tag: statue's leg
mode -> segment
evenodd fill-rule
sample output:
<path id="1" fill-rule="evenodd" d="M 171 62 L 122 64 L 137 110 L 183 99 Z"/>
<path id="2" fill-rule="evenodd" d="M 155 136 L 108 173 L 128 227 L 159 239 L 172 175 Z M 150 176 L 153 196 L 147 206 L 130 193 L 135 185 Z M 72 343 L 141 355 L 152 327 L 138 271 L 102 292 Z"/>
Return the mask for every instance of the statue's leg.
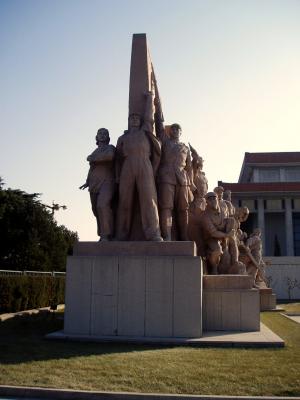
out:
<path id="1" fill-rule="evenodd" d="M 172 227 L 172 210 L 168 209 L 160 209 L 159 216 L 160 214 L 160 220 L 161 232 L 162 236 L 165 241 L 171 241 L 172 239 L 171 235 Z"/>
<path id="2" fill-rule="evenodd" d="M 256 287 L 256 283 L 257 269 L 255 265 L 253 263 L 249 262 L 246 266 L 246 270 L 248 275 L 251 276 L 252 280 L 253 287 Z"/>
<path id="3" fill-rule="evenodd" d="M 92 211 L 95 217 L 96 217 L 97 225 L 97 235 L 100 236 L 101 234 L 101 230 L 100 225 L 99 216 L 97 208 L 97 205 L 98 193 L 90 192 L 90 196 Z"/>
<path id="4" fill-rule="evenodd" d="M 219 265 L 222 253 L 222 248 L 220 243 L 218 239 L 212 238 L 207 241 L 208 252 L 207 257 L 207 258 L 211 267 L 211 274 L 215 275 L 218 274 L 218 265 Z"/>
<path id="5" fill-rule="evenodd" d="M 172 229 L 172 213 L 174 204 L 175 192 L 175 186 L 167 183 L 160 183 L 158 188 L 159 198 L 159 207 L 160 225 L 163 239 L 167 241 L 171 241 L 172 239 L 171 235 Z"/>
<path id="6" fill-rule="evenodd" d="M 139 199 L 141 216 L 143 230 L 145 236 L 147 240 L 156 241 L 162 241 L 159 224 L 159 220 L 157 202 L 157 195 L 153 172 L 150 160 L 146 160 L 144 167 L 140 172 L 138 176 L 136 181 Z"/>
<path id="7" fill-rule="evenodd" d="M 105 182 L 101 187 L 97 200 L 97 213 L 99 217 L 100 227 L 100 232 L 101 240 L 108 240 L 112 237 L 113 233 L 113 215 L 111 207 L 111 202 L 113 194 L 113 182 Z"/>
<path id="8" fill-rule="evenodd" d="M 132 216 L 133 197 L 135 184 L 135 176 L 125 161 L 123 165 L 120 179 L 119 188 L 119 200 L 117 214 L 116 235 L 118 240 L 127 240 L 129 235 L 130 231 Z"/>
<path id="9" fill-rule="evenodd" d="M 179 228 L 179 235 L 180 239 L 184 241 L 188 241 L 189 240 L 188 235 L 188 209 L 189 205 L 188 200 L 188 187 L 186 186 L 176 186 L 175 204 L 175 208 L 177 212 L 177 220 Z"/>

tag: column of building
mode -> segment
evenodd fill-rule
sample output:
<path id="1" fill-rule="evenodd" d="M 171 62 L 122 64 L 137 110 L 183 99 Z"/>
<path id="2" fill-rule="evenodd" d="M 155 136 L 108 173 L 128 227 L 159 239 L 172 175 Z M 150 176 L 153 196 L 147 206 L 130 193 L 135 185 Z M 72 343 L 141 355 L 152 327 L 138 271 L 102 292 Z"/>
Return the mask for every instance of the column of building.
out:
<path id="1" fill-rule="evenodd" d="M 261 235 L 263 246 L 263 255 L 265 252 L 265 225 L 264 206 L 264 200 L 259 198 L 258 201 L 258 227 L 259 227 L 261 231 Z"/>
<path id="2" fill-rule="evenodd" d="M 286 240 L 287 256 L 294 256 L 294 249 L 293 230 L 293 222 L 292 207 L 292 203 L 290 198 L 285 198 L 285 222 L 286 236 Z"/>

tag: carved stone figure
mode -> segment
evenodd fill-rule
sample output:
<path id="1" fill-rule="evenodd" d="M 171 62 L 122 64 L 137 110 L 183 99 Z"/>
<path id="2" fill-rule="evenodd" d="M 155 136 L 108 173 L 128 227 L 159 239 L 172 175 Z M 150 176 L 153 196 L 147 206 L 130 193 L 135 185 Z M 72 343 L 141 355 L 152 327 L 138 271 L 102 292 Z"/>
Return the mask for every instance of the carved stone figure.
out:
<path id="1" fill-rule="evenodd" d="M 261 230 L 258 228 L 256 228 L 247 240 L 245 245 L 240 245 L 240 257 L 246 265 L 247 272 L 253 279 L 253 287 L 262 288 L 267 288 L 265 273 L 265 264 L 262 257 L 262 249 Z"/>
<path id="2" fill-rule="evenodd" d="M 189 144 L 191 152 L 192 158 L 193 180 L 194 186 L 195 184 L 195 189 L 193 193 L 193 201 L 189 209 L 196 213 L 197 210 L 204 211 L 206 207 L 206 203 L 205 196 L 208 190 L 208 181 L 203 170 L 203 161 L 204 161 L 202 157 L 198 155 L 197 151 Z"/>
<path id="3" fill-rule="evenodd" d="M 235 212 L 234 217 L 236 221 L 236 234 L 238 242 L 238 245 L 244 243 L 244 242 L 247 238 L 247 233 L 242 231 L 241 228 L 241 223 L 245 222 L 248 218 L 249 214 L 249 210 L 248 207 L 244 206 L 236 208 L 235 207 Z"/>
<path id="4" fill-rule="evenodd" d="M 240 227 L 242 222 L 246 221 L 249 215 L 249 209 L 246 207 L 241 207 L 234 209 L 234 215 L 232 218 L 230 215 L 227 219 L 229 226 L 235 231 L 234 237 L 230 240 L 226 240 L 222 242 L 223 253 L 219 267 L 219 273 L 230 273 L 235 274 L 237 273 L 246 274 L 246 267 L 240 258 L 239 246 L 243 241 L 247 235 L 242 231 Z M 229 215 L 233 212 L 232 207 L 231 209 L 232 203 L 225 200 L 223 200 L 227 202 L 227 210 Z"/>
<path id="5" fill-rule="evenodd" d="M 221 211 L 223 214 L 225 218 L 229 217 L 229 212 L 228 207 L 226 202 L 223 198 L 224 189 L 222 186 L 218 186 L 214 188 L 214 192 L 217 194 L 219 206 Z"/>
<path id="6" fill-rule="evenodd" d="M 166 134 L 160 111 L 160 102 L 158 97 L 155 98 L 156 112 L 156 133 L 162 144 L 162 155 L 157 177 L 158 187 L 159 211 L 160 219 L 160 223 L 163 239 L 168 241 L 172 240 L 172 236 L 173 214 L 175 218 L 180 240 L 188 240 L 188 210 L 191 199 L 191 190 L 194 190 L 191 159 L 189 149 L 185 144 L 179 141 L 182 132 L 179 124 L 175 123 L 171 125 L 169 135 Z"/>
<path id="7" fill-rule="evenodd" d="M 143 232 L 146 240 L 155 241 L 162 241 L 160 233 L 158 212 L 157 205 L 157 195 L 154 178 L 155 174 L 153 167 L 157 167 L 160 154 L 160 146 L 159 142 L 153 134 L 153 95 L 150 91 L 146 96 L 146 107 L 144 116 L 133 114 L 129 115 L 129 127 L 128 132 L 123 134 L 118 140 L 117 145 L 117 160 L 116 179 L 119 184 L 119 200 L 117 216 L 117 239 L 122 240 L 128 240 L 130 233 L 132 222 L 132 218 L 134 211 L 134 194 L 136 189 L 137 191 Z"/>
<path id="8" fill-rule="evenodd" d="M 208 192 L 206 195 L 206 200 L 207 204 L 206 209 L 202 214 L 201 221 L 206 257 L 208 264 L 208 271 L 212 274 L 219 274 L 218 268 L 223 254 L 224 240 L 228 239 L 232 244 L 235 239 L 235 233 L 232 219 L 227 219 L 223 212 L 221 210 L 219 205 L 217 196 L 215 192 Z M 237 260 L 234 258 L 233 262 L 237 267 Z M 234 272 L 237 273 L 241 271 L 237 268 L 238 272 Z"/>
<path id="9" fill-rule="evenodd" d="M 235 213 L 235 208 L 231 201 L 231 191 L 229 190 L 225 190 L 223 194 L 223 198 L 227 206 L 229 216 L 232 217 L 234 217 Z"/>
<path id="10" fill-rule="evenodd" d="M 197 254 L 200 256 L 205 256 L 203 237 L 201 225 L 201 215 L 206 207 L 206 201 L 205 196 L 208 190 L 208 181 L 203 170 L 203 158 L 199 156 L 196 150 L 189 144 L 191 152 L 192 158 L 193 178 L 193 182 L 195 187 L 193 194 L 193 200 L 189 208 L 188 236 L 190 240 L 195 241 L 197 248 Z"/>
<path id="11" fill-rule="evenodd" d="M 218 274 L 230 274 L 245 273 L 245 266 L 239 262 L 238 255 L 239 257 L 238 249 L 238 245 L 236 233 L 237 229 L 236 221 L 234 217 L 230 216 L 229 209 L 227 203 L 223 198 L 223 194 L 224 190 L 222 186 L 217 186 L 214 190 L 217 199 L 219 218 L 220 223 L 219 226 L 220 230 L 227 233 L 231 231 L 234 233 L 231 236 L 223 239 L 220 243 L 222 249 L 222 253 L 218 265 Z"/>
<path id="12" fill-rule="evenodd" d="M 162 154 L 161 163 L 158 172 L 158 186 L 159 206 L 160 220 L 162 233 L 164 240 L 171 240 L 171 233 L 173 221 L 172 214 L 175 218 L 180 240 L 188 240 L 188 213 L 189 203 L 191 199 L 190 194 L 190 188 L 193 183 L 192 176 L 192 168 L 189 148 L 183 143 L 179 141 L 181 133 L 181 127 L 177 124 L 172 124 L 170 130 L 170 136 L 161 130 L 158 135 L 162 142 Z"/>
<path id="13" fill-rule="evenodd" d="M 114 170 L 115 148 L 114 146 L 109 144 L 110 141 L 109 132 L 105 127 L 98 130 L 96 137 L 96 143 L 98 147 L 87 157 L 87 161 L 90 163 L 90 167 L 86 181 L 80 188 L 81 189 L 89 188 L 92 209 L 97 221 L 97 232 L 100 239 L 102 241 L 110 240 L 113 235 L 113 214 L 111 204 L 114 192 Z"/>
<path id="14" fill-rule="evenodd" d="M 261 264 L 262 260 L 262 249 L 261 230 L 258 228 L 256 228 L 247 240 L 246 244 L 249 248 L 251 251 L 251 253 L 255 260 L 258 264 Z"/>

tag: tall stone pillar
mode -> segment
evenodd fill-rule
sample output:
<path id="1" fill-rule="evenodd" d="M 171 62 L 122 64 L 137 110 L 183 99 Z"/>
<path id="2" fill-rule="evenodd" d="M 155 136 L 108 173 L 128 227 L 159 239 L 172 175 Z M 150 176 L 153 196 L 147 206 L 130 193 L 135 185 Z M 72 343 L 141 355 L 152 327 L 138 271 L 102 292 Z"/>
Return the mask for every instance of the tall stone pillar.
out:
<path id="1" fill-rule="evenodd" d="M 145 109 L 145 93 L 151 89 L 151 73 L 152 71 L 150 55 L 148 47 L 147 42 L 146 34 L 133 34 L 132 44 L 131 61 L 130 72 L 129 95 L 129 114 L 135 113 L 143 116 Z"/>
<path id="2" fill-rule="evenodd" d="M 291 199 L 289 198 L 285 198 L 285 218 L 286 236 L 286 240 L 287 256 L 294 256 L 294 252 L 293 233 L 293 223 L 292 212 Z"/>
<path id="3" fill-rule="evenodd" d="M 264 206 L 264 200 L 262 199 L 258 199 L 258 226 L 261 230 L 261 235 L 263 247 L 263 253 L 265 253 L 265 225 Z"/>

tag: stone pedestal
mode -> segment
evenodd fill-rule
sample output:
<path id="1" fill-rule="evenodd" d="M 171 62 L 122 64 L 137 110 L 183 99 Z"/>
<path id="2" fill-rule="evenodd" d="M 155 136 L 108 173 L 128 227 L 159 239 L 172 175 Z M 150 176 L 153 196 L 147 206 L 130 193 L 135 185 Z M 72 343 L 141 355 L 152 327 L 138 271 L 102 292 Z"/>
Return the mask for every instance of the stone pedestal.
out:
<path id="1" fill-rule="evenodd" d="M 244 275 L 207 275 L 203 277 L 203 331 L 258 331 L 260 328 L 260 302 L 259 291 L 256 289 L 252 289 L 252 282 L 251 277 Z"/>
<path id="2" fill-rule="evenodd" d="M 202 277 L 200 257 L 195 257 L 194 243 L 188 242 L 117 242 L 91 243 L 87 242 L 77 244 L 73 256 L 68 258 L 66 278 L 66 303 L 64 333 L 68 335 L 79 335 L 95 337 L 108 336 L 117 336 L 179 338 L 196 338 L 202 336 Z M 144 252 L 146 255 L 130 255 L 135 247 L 137 254 Z M 171 255 L 173 252 L 184 255 Z M 111 251 L 111 255 L 107 255 L 107 251 Z"/>
<path id="3" fill-rule="evenodd" d="M 75 243 L 73 251 L 73 256 L 109 256 L 113 255 L 122 256 L 196 256 L 197 254 L 196 246 L 194 242 L 186 241 L 187 242 L 180 241 L 164 242 L 126 241 L 119 242 L 117 241 L 108 241 L 106 242 L 79 242 Z"/>
<path id="4" fill-rule="evenodd" d="M 265 311 L 276 310 L 276 296 L 273 292 L 271 288 L 261 288 L 263 289 L 259 289 L 260 295 L 260 309 L 261 311 Z"/>

